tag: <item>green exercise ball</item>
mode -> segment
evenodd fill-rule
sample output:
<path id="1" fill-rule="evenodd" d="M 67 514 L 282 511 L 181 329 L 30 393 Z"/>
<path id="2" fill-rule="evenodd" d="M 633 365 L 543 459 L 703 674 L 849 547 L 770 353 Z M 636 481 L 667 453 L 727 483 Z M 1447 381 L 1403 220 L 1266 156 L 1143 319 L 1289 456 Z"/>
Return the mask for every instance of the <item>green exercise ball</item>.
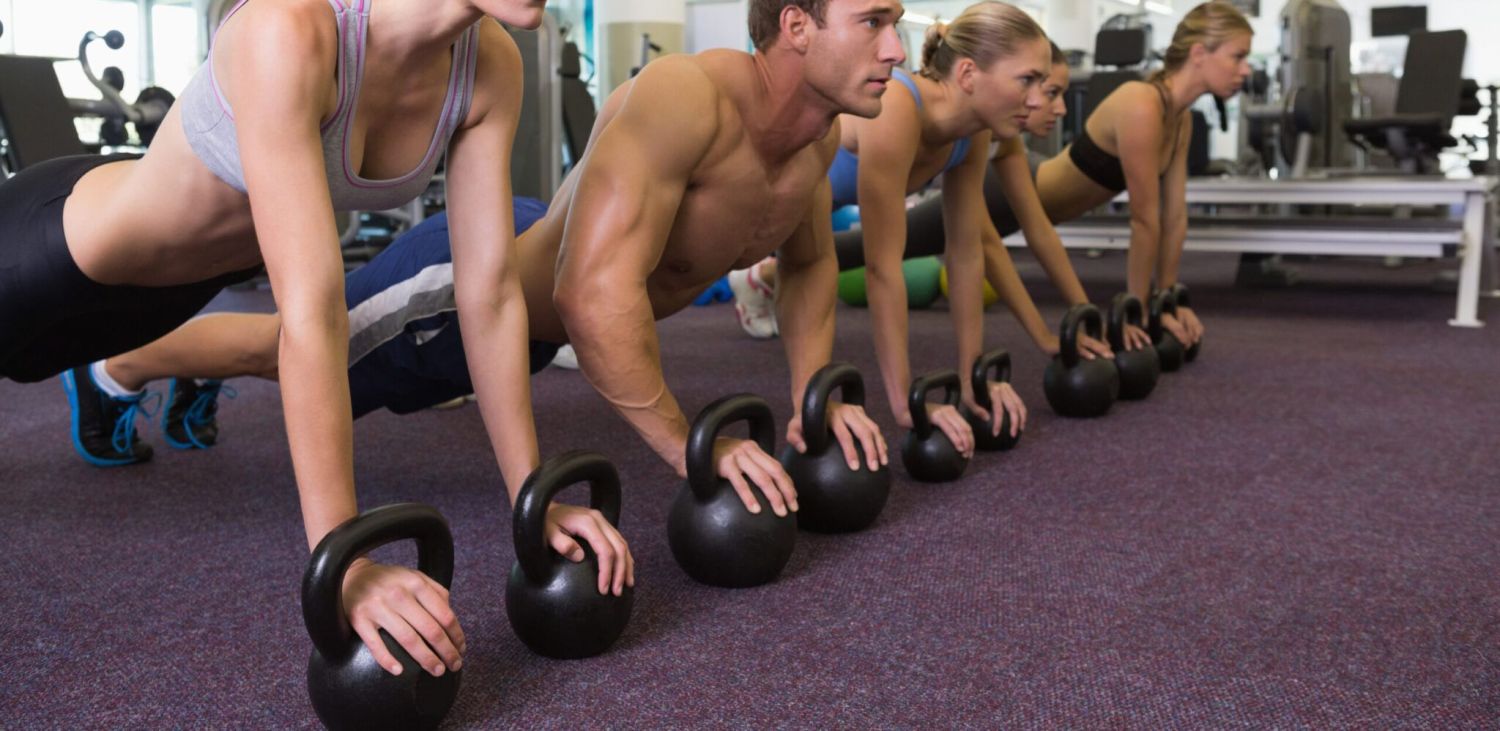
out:
<path id="1" fill-rule="evenodd" d="M 841 301 L 848 305 L 856 307 L 866 307 L 868 303 L 866 291 L 865 267 L 841 271 L 838 277 L 838 296 Z"/>
<path id="2" fill-rule="evenodd" d="M 908 305 L 910 309 L 927 309 L 940 297 L 940 284 L 942 265 L 937 257 L 931 256 L 903 261 L 903 272 L 907 287 Z"/>

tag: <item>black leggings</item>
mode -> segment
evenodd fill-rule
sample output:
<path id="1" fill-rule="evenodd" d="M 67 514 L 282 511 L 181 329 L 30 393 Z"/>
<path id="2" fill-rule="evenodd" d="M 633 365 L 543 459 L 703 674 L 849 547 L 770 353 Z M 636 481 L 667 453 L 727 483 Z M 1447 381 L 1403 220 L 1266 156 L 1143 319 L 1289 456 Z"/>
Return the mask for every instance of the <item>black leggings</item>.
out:
<path id="1" fill-rule="evenodd" d="M 63 207 L 79 178 L 97 166 L 138 156 L 119 154 L 57 158 L 27 168 L 0 186 L 0 377 L 22 382 L 40 381 L 67 369 L 138 348 L 170 332 L 197 313 L 226 286 L 252 278 L 261 267 L 222 275 L 205 281 L 178 286 L 150 287 L 99 284 L 86 277 L 73 260 L 63 233 Z"/>
<path id="2" fill-rule="evenodd" d="M 942 216 L 942 197 L 940 193 L 907 210 L 906 249 L 902 258 L 909 259 L 942 254 L 945 248 L 945 229 Z M 983 193 L 987 209 L 996 228 L 1003 237 L 1019 231 L 1020 226 L 1010 205 L 1004 194 L 1002 186 L 992 166 L 987 164 L 984 180 Z M 860 229 L 835 233 L 836 253 L 841 271 L 864 266 L 863 237 Z M 1030 153 L 1028 159 L 1034 181 L 1038 165 L 1044 159 Z"/>

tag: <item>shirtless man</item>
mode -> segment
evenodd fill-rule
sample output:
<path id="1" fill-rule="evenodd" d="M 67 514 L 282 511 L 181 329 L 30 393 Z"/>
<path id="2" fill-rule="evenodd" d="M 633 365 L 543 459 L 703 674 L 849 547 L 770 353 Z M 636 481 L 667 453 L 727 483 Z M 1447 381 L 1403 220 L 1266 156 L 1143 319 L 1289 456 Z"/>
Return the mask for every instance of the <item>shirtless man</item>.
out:
<path id="1" fill-rule="evenodd" d="M 792 416 L 787 441 L 802 450 L 800 396 L 810 376 L 831 358 L 837 267 L 832 244 L 827 170 L 838 146 L 837 114 L 876 116 L 893 67 L 905 60 L 894 25 L 903 10 L 898 0 L 751 0 L 750 22 L 755 54 L 721 50 L 659 59 L 611 95 L 602 108 L 585 155 L 558 191 L 544 217 L 533 203 L 517 200 L 516 227 L 536 221 L 518 240 L 519 270 L 528 311 L 534 370 L 546 364 L 558 343 L 573 343 L 584 375 L 664 460 L 683 477 L 689 422 L 664 382 L 654 321 L 686 307 L 697 294 L 733 268 L 747 266 L 780 247 L 782 286 L 778 307 L 791 375 Z M 355 415 L 384 407 L 407 412 L 470 391 L 453 298 L 445 216 L 422 223 L 347 280 L 351 327 L 350 379 Z M 275 378 L 276 315 L 219 315 L 200 318 L 145 348 L 108 360 L 105 370 L 129 388 L 169 375 L 208 379 L 250 374 Z M 795 488 L 777 461 L 751 441 L 721 437 L 714 452 L 718 472 L 732 483 L 750 512 L 760 511 L 749 484 L 756 485 L 778 516 L 797 509 Z M 856 405 L 836 405 L 828 418 L 851 466 L 886 464 L 886 446 L 874 422 Z M 580 561 L 584 552 L 562 535 L 550 543 L 558 552 Z M 617 534 L 611 528 L 584 537 L 599 554 Z M 628 554 L 615 567 L 614 588 L 629 570 Z M 609 584 L 601 564 L 601 590 Z"/>

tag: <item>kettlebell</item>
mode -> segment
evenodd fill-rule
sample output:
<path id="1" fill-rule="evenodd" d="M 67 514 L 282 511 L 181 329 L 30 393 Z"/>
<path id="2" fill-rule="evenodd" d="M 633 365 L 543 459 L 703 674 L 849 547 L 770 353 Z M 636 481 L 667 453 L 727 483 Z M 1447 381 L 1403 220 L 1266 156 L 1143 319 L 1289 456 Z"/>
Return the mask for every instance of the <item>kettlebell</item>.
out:
<path id="1" fill-rule="evenodd" d="M 604 652 L 618 639 L 628 623 L 633 605 L 633 588 L 627 585 L 619 596 L 597 592 L 599 564 L 595 553 L 586 541 L 578 539 L 586 558 L 576 563 L 554 552 L 545 541 L 545 521 L 548 507 L 560 491 L 579 482 L 589 483 L 591 508 L 600 511 L 611 525 L 619 526 L 621 494 L 618 472 L 602 454 L 580 450 L 563 453 L 543 463 L 529 476 L 519 492 L 514 513 L 513 534 L 517 559 L 510 573 L 506 591 L 506 611 L 514 632 L 529 648 L 540 655 L 561 659 L 584 658 Z"/>
<path id="2" fill-rule="evenodd" d="M 910 388 L 908 404 L 914 428 L 905 435 L 902 446 L 903 462 L 911 478 L 923 482 L 946 482 L 958 479 L 966 469 L 969 460 L 959 452 L 944 432 L 931 424 L 926 408 L 928 392 L 941 388 L 946 389 L 942 403 L 957 405 L 960 399 L 960 381 L 955 371 L 944 370 L 917 378 Z"/>
<path id="3" fill-rule="evenodd" d="M 1011 375 L 1011 361 L 1007 350 L 995 349 L 982 354 L 975 360 L 972 375 L 975 403 L 989 411 L 1000 408 L 1002 417 L 999 436 L 992 434 L 992 423 L 969 411 L 965 405 L 959 410 L 973 429 L 976 449 L 982 451 L 1004 451 L 1013 448 L 1020 439 L 1021 434 L 1011 435 L 1011 425 L 1009 412 L 991 403 L 988 387 L 991 372 L 995 373 L 994 382 L 1009 383 Z"/>
<path id="4" fill-rule="evenodd" d="M 808 450 L 800 454 L 790 443 L 783 448 L 779 459 L 796 486 L 798 501 L 797 523 L 800 528 L 821 533 L 836 533 L 858 531 L 872 524 L 880 514 L 887 500 L 891 482 L 891 472 L 883 465 L 872 471 L 867 466 L 866 455 L 859 444 L 854 445 L 860 461 L 858 469 L 851 470 L 827 423 L 827 411 L 832 393 L 839 389 L 844 403 L 863 406 L 865 401 L 863 380 L 855 367 L 846 363 L 831 363 L 814 374 L 806 387 L 802 411 L 803 434 Z"/>
<path id="5" fill-rule="evenodd" d="M 451 586 L 454 557 L 451 534 L 444 518 L 431 506 L 405 502 L 372 509 L 334 528 L 316 546 L 302 582 L 303 619 L 314 646 L 308 665 L 308 691 L 314 709 L 325 726 L 334 731 L 346 729 L 433 729 L 441 722 L 457 697 L 462 672 L 449 670 L 436 678 L 415 662 L 385 630 L 380 630 L 381 640 L 402 665 L 402 673 L 394 676 L 380 666 L 346 619 L 341 593 L 344 576 L 353 560 L 381 545 L 411 538 L 418 543 L 418 569 L 445 587 Z"/>
<path id="6" fill-rule="evenodd" d="M 1162 324 L 1163 314 L 1176 314 L 1177 310 L 1176 300 L 1172 295 L 1171 290 L 1158 290 L 1152 296 L 1150 304 L 1148 334 L 1152 340 L 1159 356 L 1161 371 L 1165 373 L 1175 372 L 1183 366 L 1185 354 L 1181 342 L 1168 330 Z"/>
<path id="7" fill-rule="evenodd" d="M 1159 379 L 1161 368 L 1160 359 L 1154 346 L 1150 345 L 1134 350 L 1127 350 L 1124 333 L 1127 324 L 1144 328 L 1144 308 L 1139 298 L 1125 291 L 1112 298 L 1110 309 L 1109 341 L 1114 353 L 1114 361 L 1120 380 L 1119 399 L 1124 400 L 1145 399 L 1154 389 Z"/>
<path id="8" fill-rule="evenodd" d="M 1102 316 L 1098 308 L 1090 304 L 1085 303 L 1072 306 L 1062 319 L 1059 356 L 1054 357 L 1044 373 L 1044 392 L 1049 403 L 1055 412 L 1062 416 L 1084 418 L 1100 416 L 1107 412 L 1118 396 L 1120 388 L 1120 377 L 1115 365 L 1109 359 L 1099 358 L 1087 360 L 1080 357 L 1077 344 L 1078 329 L 1082 326 L 1095 338 L 1103 338 Z"/>
<path id="9" fill-rule="evenodd" d="M 704 584 L 734 588 L 755 586 L 775 580 L 788 561 L 796 542 L 797 521 L 794 512 L 779 518 L 758 489 L 753 489 L 762 512 L 750 514 L 730 483 L 718 476 L 713 457 L 714 442 L 723 427 L 740 420 L 749 422 L 751 438 L 769 454 L 773 453 L 775 424 L 767 402 L 749 393 L 723 397 L 705 407 L 692 424 L 686 449 L 687 481 L 679 491 L 668 517 L 668 543 L 676 561 L 690 577 Z"/>
<path id="10" fill-rule="evenodd" d="M 1177 307 L 1192 307 L 1188 288 L 1180 282 L 1173 285 L 1171 289 Z M 1185 363 L 1195 362 L 1202 345 L 1201 339 L 1184 351 L 1183 358 Z"/>

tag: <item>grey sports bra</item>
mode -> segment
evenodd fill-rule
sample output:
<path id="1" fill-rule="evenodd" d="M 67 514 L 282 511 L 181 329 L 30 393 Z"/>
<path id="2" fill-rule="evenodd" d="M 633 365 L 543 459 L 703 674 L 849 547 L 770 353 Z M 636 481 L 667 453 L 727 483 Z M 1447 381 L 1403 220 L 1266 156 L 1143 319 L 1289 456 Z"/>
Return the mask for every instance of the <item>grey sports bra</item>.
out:
<path id="1" fill-rule="evenodd" d="M 399 177 L 382 180 L 363 179 L 349 164 L 348 142 L 362 82 L 370 6 L 373 0 L 352 0 L 347 8 L 338 0 L 327 0 L 335 11 L 339 42 L 337 74 L 338 96 L 335 112 L 320 125 L 327 180 L 334 210 L 380 210 L 397 207 L 423 194 L 452 135 L 465 118 L 471 105 L 478 45 L 478 24 L 470 28 L 453 47 L 453 62 L 439 122 L 422 162 L 413 170 Z M 219 179 L 242 193 L 247 191 L 238 146 L 234 114 L 215 79 L 211 54 L 183 91 L 177 102 L 186 138 L 192 150 Z M 242 0 L 224 17 L 226 22 L 249 0 Z"/>

